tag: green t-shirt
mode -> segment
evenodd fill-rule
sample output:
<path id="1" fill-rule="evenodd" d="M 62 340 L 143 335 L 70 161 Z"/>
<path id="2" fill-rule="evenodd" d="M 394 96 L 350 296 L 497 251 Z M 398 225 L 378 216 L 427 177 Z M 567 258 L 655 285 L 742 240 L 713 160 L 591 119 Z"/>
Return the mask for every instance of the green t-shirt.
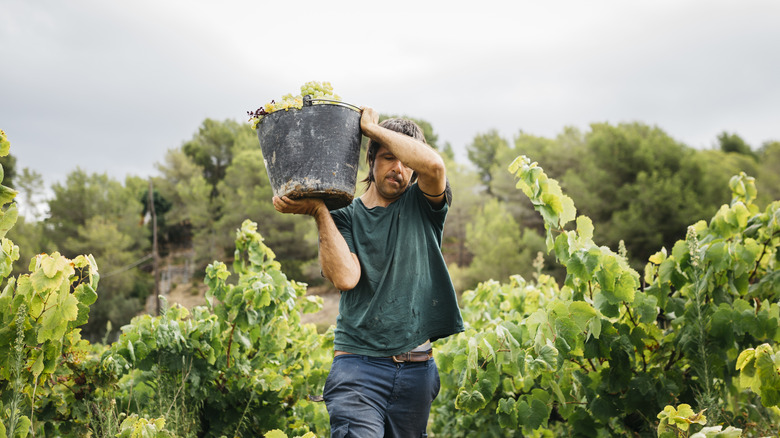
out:
<path id="1" fill-rule="evenodd" d="M 341 209 L 331 212 L 334 222 L 346 241 L 351 252 L 357 255 L 361 266 L 361 278 L 355 288 L 341 293 L 334 344 L 336 350 L 372 356 L 389 356 L 409 351 L 429 339 L 436 340 L 464 330 L 456 294 L 441 252 L 442 232 L 448 208 L 447 204 L 435 211 L 415 183 L 395 201 L 386 207 L 366 208 L 360 199 Z"/>

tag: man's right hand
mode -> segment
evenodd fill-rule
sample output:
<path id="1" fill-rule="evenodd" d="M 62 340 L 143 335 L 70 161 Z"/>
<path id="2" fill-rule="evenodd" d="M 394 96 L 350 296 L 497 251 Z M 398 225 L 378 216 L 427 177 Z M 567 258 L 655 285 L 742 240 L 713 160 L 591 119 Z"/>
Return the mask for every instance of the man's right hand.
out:
<path id="1" fill-rule="evenodd" d="M 377 126 L 379 122 L 379 113 L 372 108 L 368 107 L 361 107 L 361 114 L 360 125 L 362 133 L 371 139 L 370 133 L 372 132 L 371 130 Z"/>
<path id="2" fill-rule="evenodd" d="M 276 210 L 282 213 L 293 214 L 302 214 L 314 217 L 321 211 L 328 211 L 323 200 L 318 198 L 305 198 L 294 200 L 291 199 L 286 196 L 273 198 L 273 204 Z"/>

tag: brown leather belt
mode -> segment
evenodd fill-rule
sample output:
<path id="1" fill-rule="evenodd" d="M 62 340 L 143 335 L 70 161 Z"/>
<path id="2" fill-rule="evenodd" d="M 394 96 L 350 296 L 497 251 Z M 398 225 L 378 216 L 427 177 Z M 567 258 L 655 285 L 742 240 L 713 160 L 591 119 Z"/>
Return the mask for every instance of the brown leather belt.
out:
<path id="1" fill-rule="evenodd" d="M 392 359 L 395 363 L 414 362 L 425 362 L 433 357 L 432 353 L 432 349 L 425 351 L 412 351 L 392 356 L 386 357 Z M 338 356 L 346 354 L 354 354 L 344 351 L 336 350 L 334 356 Z"/>

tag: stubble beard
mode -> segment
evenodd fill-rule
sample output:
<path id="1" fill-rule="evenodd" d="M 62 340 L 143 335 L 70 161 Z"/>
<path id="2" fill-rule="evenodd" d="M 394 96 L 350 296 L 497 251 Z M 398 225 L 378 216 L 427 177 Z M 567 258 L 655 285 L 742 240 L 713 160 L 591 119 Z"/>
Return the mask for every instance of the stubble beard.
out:
<path id="1" fill-rule="evenodd" d="M 404 180 L 402 176 L 396 174 L 395 176 L 389 175 L 384 178 L 381 184 L 377 184 L 377 189 L 380 195 L 387 199 L 394 200 L 402 195 L 408 187 L 408 182 Z M 392 184 L 392 180 L 398 183 L 398 188 Z"/>

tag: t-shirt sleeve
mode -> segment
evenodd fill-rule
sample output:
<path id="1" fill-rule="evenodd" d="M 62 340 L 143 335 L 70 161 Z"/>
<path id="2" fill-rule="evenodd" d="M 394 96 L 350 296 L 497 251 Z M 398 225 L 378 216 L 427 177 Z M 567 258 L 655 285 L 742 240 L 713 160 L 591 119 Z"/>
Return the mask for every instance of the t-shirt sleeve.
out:
<path id="1" fill-rule="evenodd" d="M 452 195 L 451 189 L 448 181 L 447 180 L 445 192 L 445 201 L 442 206 L 437 209 L 432 206 L 416 183 L 410 188 L 414 191 L 415 198 L 422 211 L 424 211 L 428 218 L 435 223 L 439 224 L 439 227 L 443 226 L 449 207 L 451 203 Z"/>
<path id="2" fill-rule="evenodd" d="M 337 210 L 331 211 L 331 216 L 337 228 L 346 242 L 351 253 L 356 253 L 353 241 L 352 226 L 352 220 L 351 209 L 344 208 Z"/>

